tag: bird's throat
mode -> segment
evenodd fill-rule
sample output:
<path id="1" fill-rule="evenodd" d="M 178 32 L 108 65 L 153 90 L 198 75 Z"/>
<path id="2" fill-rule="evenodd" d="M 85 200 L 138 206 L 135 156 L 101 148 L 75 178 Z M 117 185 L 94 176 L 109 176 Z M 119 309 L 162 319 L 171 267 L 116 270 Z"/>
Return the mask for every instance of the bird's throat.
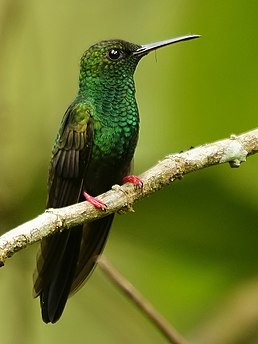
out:
<path id="1" fill-rule="evenodd" d="M 135 98 L 135 89 L 133 77 L 124 79 L 120 78 L 110 78 L 106 80 L 102 78 L 88 78 L 81 81 L 79 95 L 80 101 L 90 103 L 94 110 L 92 114 L 95 131 L 94 137 L 93 158 L 100 159 L 111 158 L 115 160 L 120 159 L 127 154 L 131 155 L 135 148 L 136 142 L 132 144 L 131 139 L 138 136 L 139 120 L 138 108 Z"/>

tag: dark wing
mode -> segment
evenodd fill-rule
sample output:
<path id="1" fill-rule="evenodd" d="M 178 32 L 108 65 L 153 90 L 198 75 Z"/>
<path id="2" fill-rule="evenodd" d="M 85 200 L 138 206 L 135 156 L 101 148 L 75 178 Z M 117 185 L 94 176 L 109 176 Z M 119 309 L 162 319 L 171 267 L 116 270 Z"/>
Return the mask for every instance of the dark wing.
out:
<path id="1" fill-rule="evenodd" d="M 83 176 L 86 170 L 91 154 L 93 139 L 93 124 L 91 116 L 91 110 L 87 105 L 77 104 L 72 104 L 65 113 L 62 123 L 60 131 L 53 149 L 53 154 L 49 171 L 48 196 L 47 207 L 61 207 L 72 204 L 77 203 L 80 197 L 83 180 Z M 34 296 L 40 295 L 42 311 L 42 317 L 45 322 L 56 322 L 61 315 L 67 299 L 71 286 L 79 254 L 82 232 L 82 227 L 81 226 L 71 231 L 64 231 L 52 237 L 46 238 L 42 241 L 40 251 L 37 260 L 37 268 L 34 274 Z"/>
<path id="2" fill-rule="evenodd" d="M 84 174 L 91 155 L 93 140 L 93 126 L 90 109 L 87 105 L 79 109 L 75 108 L 71 105 L 66 112 L 61 125 L 61 129 L 56 140 L 53 150 L 53 154 L 49 171 L 47 208 L 52 207 L 61 207 L 77 203 L 81 194 L 82 183 Z"/>

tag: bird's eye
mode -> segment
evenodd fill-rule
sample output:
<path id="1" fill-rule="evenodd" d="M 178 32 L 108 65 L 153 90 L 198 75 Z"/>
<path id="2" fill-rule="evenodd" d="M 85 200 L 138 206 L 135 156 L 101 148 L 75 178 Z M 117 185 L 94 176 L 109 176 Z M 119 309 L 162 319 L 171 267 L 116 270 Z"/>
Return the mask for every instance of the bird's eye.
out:
<path id="1" fill-rule="evenodd" d="M 122 52 L 119 49 L 113 48 L 112 49 L 108 51 L 107 56 L 111 61 L 116 61 L 122 58 L 123 56 Z"/>

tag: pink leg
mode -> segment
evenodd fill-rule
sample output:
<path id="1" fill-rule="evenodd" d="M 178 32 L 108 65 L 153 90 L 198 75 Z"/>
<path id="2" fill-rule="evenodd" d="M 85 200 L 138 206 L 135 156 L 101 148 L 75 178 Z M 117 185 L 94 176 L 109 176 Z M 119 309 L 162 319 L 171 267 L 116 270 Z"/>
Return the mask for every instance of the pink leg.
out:
<path id="1" fill-rule="evenodd" d="M 85 192 L 83 192 L 83 195 L 87 201 L 97 208 L 103 210 L 107 209 L 106 208 L 106 205 L 101 201 Z"/>
<path id="2" fill-rule="evenodd" d="M 130 182 L 128 183 L 132 183 L 134 184 L 138 187 L 143 187 L 143 183 L 141 178 L 133 175 L 127 175 L 129 176 L 125 176 L 122 181 L 123 183 L 124 184 Z"/>

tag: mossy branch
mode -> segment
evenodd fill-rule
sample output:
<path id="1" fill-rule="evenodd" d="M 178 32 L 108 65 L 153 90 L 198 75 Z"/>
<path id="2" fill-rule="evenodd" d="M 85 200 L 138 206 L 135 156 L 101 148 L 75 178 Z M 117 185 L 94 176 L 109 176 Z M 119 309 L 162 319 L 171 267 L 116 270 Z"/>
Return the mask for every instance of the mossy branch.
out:
<path id="1" fill-rule="evenodd" d="M 231 167 L 239 167 L 242 162 L 245 162 L 247 157 L 258 152 L 258 128 L 237 136 L 233 135 L 227 139 L 200 146 L 184 152 L 170 155 L 142 174 L 143 188 L 137 188 L 131 184 L 126 184 L 122 186 L 114 185 L 111 190 L 97 197 L 107 205 L 107 209 L 103 211 L 97 209 L 87 202 L 80 203 L 67 207 L 56 209 L 47 209 L 44 213 L 33 219 L 7 232 L 0 237 L 0 266 L 3 266 L 7 258 L 9 258 L 16 252 L 39 241 L 43 238 L 82 223 L 89 222 L 108 215 L 114 212 L 126 212 L 131 210 L 134 203 L 148 196 L 176 180 L 189 173 L 215 165 L 229 162 Z"/>

